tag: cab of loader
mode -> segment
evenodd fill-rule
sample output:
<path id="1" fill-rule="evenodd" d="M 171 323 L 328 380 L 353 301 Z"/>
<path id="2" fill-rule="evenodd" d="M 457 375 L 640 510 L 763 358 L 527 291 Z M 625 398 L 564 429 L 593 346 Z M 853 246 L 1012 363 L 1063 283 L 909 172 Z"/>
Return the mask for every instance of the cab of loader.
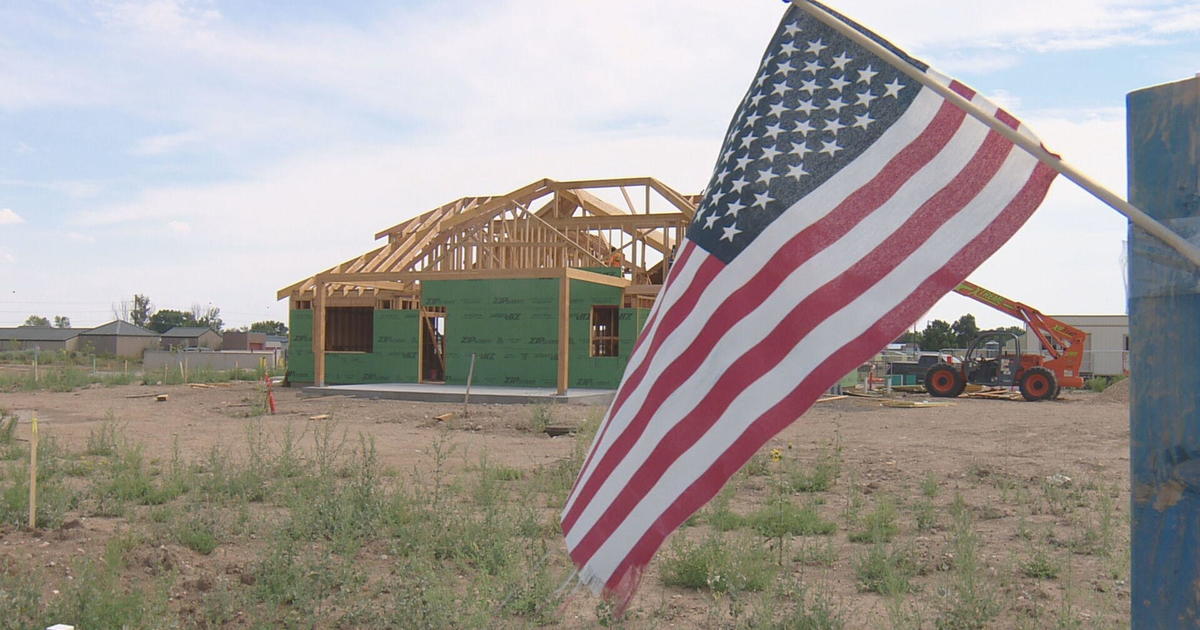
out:
<path id="1" fill-rule="evenodd" d="M 1020 362 L 1016 358 L 1022 356 L 1019 336 L 1007 331 L 982 332 L 971 344 L 964 355 L 963 370 L 967 383 L 996 387 L 1013 386 L 1017 381 Z"/>
<path id="2" fill-rule="evenodd" d="M 1022 354 L 1020 338 L 1010 331 L 989 331 L 980 334 L 970 345 L 960 364 L 938 363 L 926 371 L 925 386 L 930 395 L 937 397 L 956 397 L 963 392 L 967 384 L 995 387 L 1006 387 L 1017 386 L 1025 399 L 1031 401 L 1051 399 L 1058 395 L 1059 388 L 1053 373 L 1042 366 L 1043 358 L 1038 354 Z"/>

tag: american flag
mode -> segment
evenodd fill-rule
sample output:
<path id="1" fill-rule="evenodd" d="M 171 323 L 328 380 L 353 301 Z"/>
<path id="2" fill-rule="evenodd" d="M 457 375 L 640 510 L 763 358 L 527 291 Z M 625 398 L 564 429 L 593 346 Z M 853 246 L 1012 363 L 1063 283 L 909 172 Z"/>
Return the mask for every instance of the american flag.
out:
<path id="1" fill-rule="evenodd" d="M 646 564 L 670 533 L 707 502 L 758 449 L 807 410 L 822 393 L 894 339 L 1005 242 L 1040 204 L 1056 172 L 935 92 L 794 5 L 785 14 L 734 117 L 705 194 L 561 516 L 566 543 L 582 582 L 626 605 Z M 842 16 L 818 5 L 849 27 L 867 35 L 936 82 L 940 82 L 1023 133 L 1028 133 L 1013 116 Z"/>

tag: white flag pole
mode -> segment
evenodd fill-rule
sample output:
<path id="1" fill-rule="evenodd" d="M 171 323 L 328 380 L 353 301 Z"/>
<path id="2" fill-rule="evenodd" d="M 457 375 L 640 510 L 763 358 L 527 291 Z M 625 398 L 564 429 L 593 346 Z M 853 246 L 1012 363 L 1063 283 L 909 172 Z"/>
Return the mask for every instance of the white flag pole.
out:
<path id="1" fill-rule="evenodd" d="M 1200 250 L 1182 237 L 1121 197 L 1090 178 L 1060 158 L 1049 153 L 1037 142 L 996 118 L 993 112 L 986 111 L 926 74 L 888 49 L 807 0 L 790 0 L 799 8 L 895 67 L 910 77 L 939 94 L 1017 145 L 1126 217 L 1136 225 L 1172 248 L 1194 265 L 1200 268 Z"/>

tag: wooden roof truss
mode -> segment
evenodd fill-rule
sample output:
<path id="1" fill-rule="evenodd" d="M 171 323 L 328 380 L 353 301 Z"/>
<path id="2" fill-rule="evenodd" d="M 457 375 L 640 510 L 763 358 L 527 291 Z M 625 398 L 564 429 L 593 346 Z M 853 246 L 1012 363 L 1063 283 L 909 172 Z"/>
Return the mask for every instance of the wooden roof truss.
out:
<path id="1" fill-rule="evenodd" d="M 531 270 L 556 268 L 608 266 L 613 248 L 622 252 L 626 269 L 632 277 L 628 294 L 652 297 L 665 274 L 666 262 L 694 215 L 697 197 L 682 195 L 651 177 L 558 182 L 544 178 L 502 196 L 463 197 L 375 234 L 377 239 L 386 238 L 386 244 L 280 290 L 276 296 L 295 300 L 312 299 L 317 283 L 327 287 L 327 296 L 335 302 L 357 302 L 379 298 L 419 299 L 419 280 L 441 277 L 468 277 L 473 272 L 486 277 L 504 277 L 507 271 L 518 277 Z M 617 189 L 624 207 L 605 199 L 600 193 L 606 191 L 610 198 Z"/>

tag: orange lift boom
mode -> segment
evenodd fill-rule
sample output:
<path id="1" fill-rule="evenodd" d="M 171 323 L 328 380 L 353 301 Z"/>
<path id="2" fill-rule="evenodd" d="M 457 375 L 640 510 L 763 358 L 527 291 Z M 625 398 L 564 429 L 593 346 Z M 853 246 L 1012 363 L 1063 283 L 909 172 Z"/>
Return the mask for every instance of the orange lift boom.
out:
<path id="1" fill-rule="evenodd" d="M 1086 336 L 1085 332 L 1066 323 L 1043 314 L 1035 308 L 1007 298 L 964 280 L 953 291 L 992 307 L 1024 322 L 1038 339 L 1043 349 L 1051 358 L 1042 362 L 1042 366 L 1054 373 L 1059 386 L 1077 388 L 1085 386 L 1080 373 Z"/>

